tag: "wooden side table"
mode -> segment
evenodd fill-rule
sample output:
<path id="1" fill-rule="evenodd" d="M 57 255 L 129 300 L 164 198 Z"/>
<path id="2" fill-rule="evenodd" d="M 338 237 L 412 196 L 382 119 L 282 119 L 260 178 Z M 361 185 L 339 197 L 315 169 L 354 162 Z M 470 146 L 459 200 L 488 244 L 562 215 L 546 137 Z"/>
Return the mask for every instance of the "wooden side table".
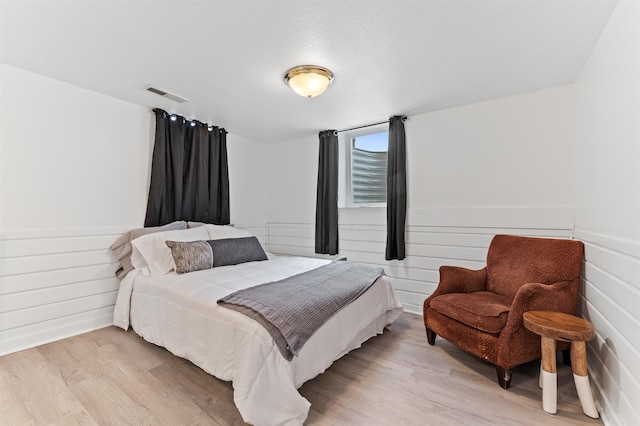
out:
<path id="1" fill-rule="evenodd" d="M 587 320 L 565 313 L 545 311 L 530 311 L 523 314 L 524 326 L 529 330 L 541 336 L 541 346 L 542 354 L 540 384 L 543 391 L 543 410 L 554 415 L 557 411 L 557 384 L 556 361 L 556 340 L 571 342 L 570 356 L 573 374 L 578 396 L 585 414 L 590 417 L 595 418 L 599 416 L 595 405 L 588 378 L 586 355 L 586 346 L 585 342 L 591 340 L 595 334 L 593 325 Z"/>

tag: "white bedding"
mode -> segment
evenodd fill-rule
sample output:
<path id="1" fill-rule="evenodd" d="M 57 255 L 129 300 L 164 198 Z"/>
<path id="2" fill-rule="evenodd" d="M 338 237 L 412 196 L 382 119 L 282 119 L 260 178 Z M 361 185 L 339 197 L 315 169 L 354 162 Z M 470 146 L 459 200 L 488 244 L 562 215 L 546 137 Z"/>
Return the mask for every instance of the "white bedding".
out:
<path id="1" fill-rule="evenodd" d="M 259 262 L 250 262 L 239 265 L 221 267 L 180 275 L 173 273 L 158 277 L 144 276 L 137 271 L 132 271 L 122 280 L 114 314 L 114 324 L 125 329 L 131 324 L 135 332 L 150 342 L 165 347 L 174 354 L 187 359 L 220 379 L 233 382 L 234 401 L 245 422 L 257 425 L 301 425 L 307 417 L 310 403 L 296 391 L 303 383 L 326 370 L 333 362 L 371 337 L 382 332 L 385 325 L 394 321 L 403 311 L 388 278 L 384 275 L 365 293 L 350 305 L 340 311 L 318 330 L 291 362 L 284 359 L 267 331 L 255 321 L 236 311 L 216 305 L 218 299 L 235 291 L 266 282 L 274 281 L 324 265 L 329 261 L 320 259 L 282 256 Z"/>

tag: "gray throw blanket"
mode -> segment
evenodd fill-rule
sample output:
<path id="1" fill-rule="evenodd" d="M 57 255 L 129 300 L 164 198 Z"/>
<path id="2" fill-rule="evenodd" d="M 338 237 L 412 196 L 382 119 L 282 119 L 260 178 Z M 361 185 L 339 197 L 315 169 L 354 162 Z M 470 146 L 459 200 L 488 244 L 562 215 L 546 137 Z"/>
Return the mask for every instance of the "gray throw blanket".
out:
<path id="1" fill-rule="evenodd" d="M 380 267 L 337 261 L 315 269 L 277 281 L 263 284 L 233 293 L 216 301 L 219 305 L 242 312 L 260 323 L 268 330 L 285 359 L 291 361 L 299 352 L 310 337 L 337 312 L 356 299 L 368 289 L 378 277 L 384 275 L 384 270 Z"/>

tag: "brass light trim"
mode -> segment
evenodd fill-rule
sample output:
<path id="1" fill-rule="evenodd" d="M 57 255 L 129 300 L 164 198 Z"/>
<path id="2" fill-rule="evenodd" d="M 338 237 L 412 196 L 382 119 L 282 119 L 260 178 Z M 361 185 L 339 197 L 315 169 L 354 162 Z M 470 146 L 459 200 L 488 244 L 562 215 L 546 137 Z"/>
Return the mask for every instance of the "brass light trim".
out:
<path id="1" fill-rule="evenodd" d="M 321 94 L 332 84 L 334 77 L 333 73 L 326 68 L 314 65 L 303 65 L 294 67 L 288 70 L 284 77 L 285 82 L 297 93 L 304 97 L 314 97 Z"/>

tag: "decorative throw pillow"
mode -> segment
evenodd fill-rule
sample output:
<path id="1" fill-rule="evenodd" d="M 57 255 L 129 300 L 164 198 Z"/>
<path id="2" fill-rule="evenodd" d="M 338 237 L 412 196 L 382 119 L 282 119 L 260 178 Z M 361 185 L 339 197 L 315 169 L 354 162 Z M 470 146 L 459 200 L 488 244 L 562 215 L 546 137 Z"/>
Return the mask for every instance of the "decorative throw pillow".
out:
<path id="1" fill-rule="evenodd" d="M 213 253 L 213 267 L 232 265 L 253 261 L 262 261 L 268 259 L 260 243 L 254 235 L 250 237 L 210 240 L 206 242 L 211 246 Z"/>
<path id="2" fill-rule="evenodd" d="M 211 245 L 206 241 L 198 241 L 186 242 L 170 241 L 164 241 L 170 249 L 175 265 L 176 274 L 181 274 L 201 270 L 213 268 L 213 253 Z"/>
<path id="3" fill-rule="evenodd" d="M 154 276 L 163 275 L 172 271 L 175 267 L 171 251 L 165 243 L 166 240 L 185 242 L 204 240 L 208 240 L 208 232 L 202 227 L 172 231 L 158 232 L 140 237 L 132 241 L 133 250 L 131 259 L 133 266 L 144 274 Z"/>

